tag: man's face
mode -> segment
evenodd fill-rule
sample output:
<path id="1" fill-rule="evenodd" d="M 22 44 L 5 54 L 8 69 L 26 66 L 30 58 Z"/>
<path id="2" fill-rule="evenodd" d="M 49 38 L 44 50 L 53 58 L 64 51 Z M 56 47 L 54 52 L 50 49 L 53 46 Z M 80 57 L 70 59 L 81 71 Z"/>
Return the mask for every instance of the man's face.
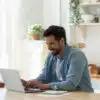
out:
<path id="1" fill-rule="evenodd" d="M 56 40 L 54 36 L 52 35 L 47 37 L 46 36 L 45 40 L 49 50 L 54 54 L 52 55 L 56 55 L 59 54 L 59 53 L 61 49 L 61 44 L 62 46 L 61 40 Z"/>

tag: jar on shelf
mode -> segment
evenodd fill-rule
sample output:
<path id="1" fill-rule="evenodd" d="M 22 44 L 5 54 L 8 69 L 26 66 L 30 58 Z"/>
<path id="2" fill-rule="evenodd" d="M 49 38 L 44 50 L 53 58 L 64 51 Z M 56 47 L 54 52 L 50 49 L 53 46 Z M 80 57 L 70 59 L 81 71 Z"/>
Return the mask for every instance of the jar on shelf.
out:
<path id="1" fill-rule="evenodd" d="M 96 2 L 100 2 L 100 0 L 96 0 Z"/>
<path id="2" fill-rule="evenodd" d="M 90 3 L 92 1 L 90 0 L 81 0 L 82 3 Z"/>
<path id="3" fill-rule="evenodd" d="M 94 17 L 94 22 L 97 23 L 99 23 L 99 17 L 97 16 Z"/>
<path id="4" fill-rule="evenodd" d="M 100 64 L 96 64 L 97 70 L 97 74 L 100 75 Z"/>

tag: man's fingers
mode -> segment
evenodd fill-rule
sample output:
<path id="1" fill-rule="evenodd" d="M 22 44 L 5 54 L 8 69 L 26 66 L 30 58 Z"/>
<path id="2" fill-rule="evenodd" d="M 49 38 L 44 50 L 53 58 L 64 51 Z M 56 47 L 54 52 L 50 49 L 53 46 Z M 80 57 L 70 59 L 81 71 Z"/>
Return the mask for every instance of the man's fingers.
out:
<path id="1" fill-rule="evenodd" d="M 27 81 L 26 88 L 33 88 L 34 86 L 34 82 L 30 81 Z"/>
<path id="2" fill-rule="evenodd" d="M 40 85 L 36 84 L 35 83 L 34 88 L 39 88 L 39 86 Z"/>
<path id="3" fill-rule="evenodd" d="M 26 85 L 26 81 L 22 79 L 21 80 L 21 81 L 24 87 Z"/>
<path id="4" fill-rule="evenodd" d="M 30 88 L 30 86 L 31 82 L 29 81 L 27 81 L 26 84 L 25 88 L 26 86 L 26 88 Z"/>
<path id="5" fill-rule="evenodd" d="M 26 81 L 22 79 L 21 78 L 22 83 L 25 88 L 29 88 L 31 83 L 30 81 Z"/>
<path id="6" fill-rule="evenodd" d="M 22 79 L 21 78 L 22 84 L 23 82 L 24 87 L 29 88 L 36 88 L 40 82 L 37 80 L 32 80 L 26 81 Z"/>
<path id="7" fill-rule="evenodd" d="M 40 83 L 38 80 L 32 80 L 28 81 L 28 83 L 30 88 L 34 88 L 35 86 L 36 85 Z"/>

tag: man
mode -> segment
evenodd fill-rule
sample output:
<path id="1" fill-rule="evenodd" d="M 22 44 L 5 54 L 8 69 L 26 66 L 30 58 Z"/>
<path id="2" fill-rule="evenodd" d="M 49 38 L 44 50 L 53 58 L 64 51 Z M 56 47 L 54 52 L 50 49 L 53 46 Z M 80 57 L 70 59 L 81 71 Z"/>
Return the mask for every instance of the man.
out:
<path id="1" fill-rule="evenodd" d="M 22 81 L 24 86 L 27 88 L 30 87 L 35 88 L 39 88 L 43 90 L 49 90 L 47 89 L 58 90 L 76 91 L 78 91 L 93 92 L 92 85 L 91 87 L 91 82 L 88 67 L 88 63 L 86 58 L 83 52 L 80 51 L 80 49 L 70 46 L 66 43 L 66 35 L 65 31 L 63 27 L 59 26 L 51 25 L 53 26 L 47 27 L 49 28 L 45 30 L 44 33 L 45 40 L 49 50 L 52 52 L 50 53 L 49 53 L 47 58 L 45 64 L 44 68 L 42 72 L 35 80 L 25 81 L 24 80 Z"/>

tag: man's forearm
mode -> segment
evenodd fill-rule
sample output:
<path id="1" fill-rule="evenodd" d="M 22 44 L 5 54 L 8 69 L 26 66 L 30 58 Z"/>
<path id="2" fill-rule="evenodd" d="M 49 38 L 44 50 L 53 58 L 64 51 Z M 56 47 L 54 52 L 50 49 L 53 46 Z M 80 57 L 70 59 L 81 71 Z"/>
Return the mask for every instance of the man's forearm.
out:
<path id="1" fill-rule="evenodd" d="M 49 87 L 54 90 L 65 90 L 66 91 L 75 90 L 75 85 L 70 81 L 64 81 L 60 82 L 55 82 L 49 83 Z"/>

